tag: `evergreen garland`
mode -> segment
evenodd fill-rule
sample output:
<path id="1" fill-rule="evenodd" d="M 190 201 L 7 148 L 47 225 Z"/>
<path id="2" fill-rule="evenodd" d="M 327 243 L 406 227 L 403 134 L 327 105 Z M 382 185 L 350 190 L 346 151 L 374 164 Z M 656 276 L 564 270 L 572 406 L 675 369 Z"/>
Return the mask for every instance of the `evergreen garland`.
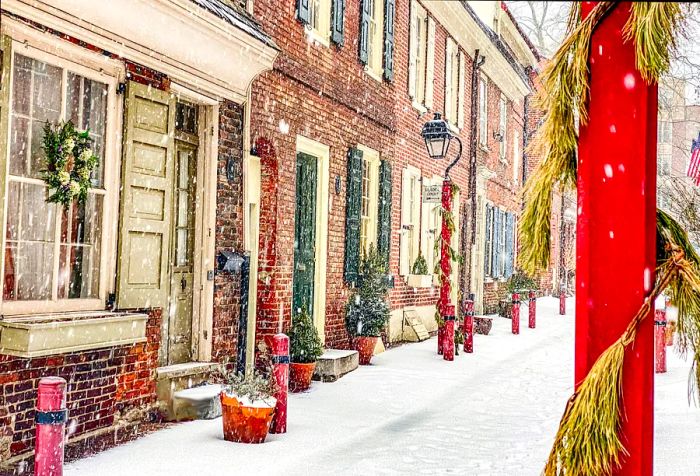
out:
<path id="1" fill-rule="evenodd" d="M 456 231 L 453 212 L 441 206 L 441 214 L 442 220 L 446 225 L 453 236 Z M 438 277 L 438 281 L 441 287 L 446 281 L 450 286 L 452 290 L 454 283 L 451 282 L 451 276 L 446 275 L 443 271 L 440 265 L 441 260 L 438 259 L 434 267 L 434 272 Z M 463 257 L 448 242 L 447 249 L 451 263 L 463 264 Z M 442 237 L 442 233 L 439 233 L 434 246 L 435 252 L 438 257 L 441 257 Z M 444 322 L 443 318 L 436 306 L 435 317 L 436 322 L 439 328 L 444 327 Z M 453 181 L 451 184 L 451 201 L 453 201 L 459 188 Z"/>
<path id="2" fill-rule="evenodd" d="M 288 334 L 290 341 L 290 360 L 294 363 L 314 363 L 323 353 L 323 347 L 316 328 L 306 308 L 307 307 L 303 307 L 300 312 L 292 318 L 292 324 Z"/>
<path id="3" fill-rule="evenodd" d="M 88 191 L 91 187 L 91 175 L 97 166 L 98 160 L 90 147 L 92 140 L 89 136 L 89 131 L 78 131 L 71 121 L 63 122 L 53 125 L 47 121 L 43 129 L 43 148 L 46 156 L 45 167 L 42 171 L 42 177 L 49 189 L 48 203 L 58 203 L 68 208 L 75 198 L 81 204 L 87 200 Z"/>

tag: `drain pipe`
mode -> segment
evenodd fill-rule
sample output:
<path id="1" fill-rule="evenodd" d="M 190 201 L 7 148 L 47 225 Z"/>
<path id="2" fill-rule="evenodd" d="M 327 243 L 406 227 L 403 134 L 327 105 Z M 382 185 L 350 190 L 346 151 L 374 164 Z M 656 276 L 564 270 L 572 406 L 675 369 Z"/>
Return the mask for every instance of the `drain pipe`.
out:
<path id="1" fill-rule="evenodd" d="M 476 220 L 477 210 L 476 195 L 477 151 L 478 142 L 477 131 L 477 123 L 479 100 L 478 94 L 479 74 L 481 68 L 485 62 L 486 58 L 480 54 L 480 50 L 476 49 L 474 55 L 474 60 L 471 81 L 471 101 L 470 130 L 471 138 L 470 142 L 469 169 L 470 227 L 470 238 L 467 243 L 463 241 L 465 247 L 469 248 L 466 253 L 462 253 L 467 256 L 467 265 L 463 267 L 463 289 L 468 289 L 471 291 L 462 296 L 463 300 L 468 299 L 473 295 L 471 287 L 473 262 L 472 249 L 476 242 Z M 467 278 L 468 275 L 468 282 L 464 283 Z"/>

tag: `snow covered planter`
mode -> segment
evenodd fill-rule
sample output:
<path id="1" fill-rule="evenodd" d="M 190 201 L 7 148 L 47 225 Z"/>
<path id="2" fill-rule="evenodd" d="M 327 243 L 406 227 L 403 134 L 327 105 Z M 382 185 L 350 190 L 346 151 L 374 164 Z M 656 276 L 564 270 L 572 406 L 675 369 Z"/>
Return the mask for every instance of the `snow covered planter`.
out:
<path id="1" fill-rule="evenodd" d="M 351 295 L 346 308 L 346 327 L 350 336 L 354 338 L 355 347 L 359 354 L 359 363 L 366 366 L 370 363 L 376 343 L 387 323 L 390 315 L 389 306 L 386 299 L 388 288 L 386 279 L 387 269 L 386 259 L 371 244 L 368 253 L 363 257 L 360 269 L 359 286 Z"/>
<path id="2" fill-rule="evenodd" d="M 232 373 L 229 378 L 220 395 L 222 410 L 223 432 L 225 440 L 243 443 L 263 443 L 269 431 L 276 403 L 276 399 L 272 396 L 275 392 L 274 379 L 261 375 L 255 371 L 246 376 Z"/>
<path id="3" fill-rule="evenodd" d="M 300 312 L 292 318 L 292 324 L 288 334 L 290 339 L 290 365 L 289 390 L 294 393 L 303 391 L 309 388 L 316 365 L 316 361 L 323 353 L 323 348 L 316 329 L 310 316 L 306 308 L 302 308 Z"/>

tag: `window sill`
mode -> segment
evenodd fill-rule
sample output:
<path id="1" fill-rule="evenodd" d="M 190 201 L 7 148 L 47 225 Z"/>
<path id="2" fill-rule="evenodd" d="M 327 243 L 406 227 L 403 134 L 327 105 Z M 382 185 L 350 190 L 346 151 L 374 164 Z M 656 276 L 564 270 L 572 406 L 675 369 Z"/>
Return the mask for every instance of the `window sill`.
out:
<path id="1" fill-rule="evenodd" d="M 488 147 L 480 143 L 478 144 L 478 148 L 482 151 L 486 153 L 489 153 L 490 151 Z"/>
<path id="2" fill-rule="evenodd" d="M 412 102 L 412 107 L 416 110 L 422 114 L 426 114 L 428 112 L 428 108 L 424 105 L 414 100 Z"/>
<path id="3" fill-rule="evenodd" d="M 433 286 L 433 275 L 431 274 L 425 275 L 409 274 L 406 279 L 407 285 L 414 288 L 429 288 Z"/>
<path id="4" fill-rule="evenodd" d="M 377 81 L 381 83 L 383 82 L 382 75 L 383 71 L 379 71 L 379 72 L 373 69 L 366 65 L 365 64 L 364 70 L 366 74 Z"/>
<path id="5" fill-rule="evenodd" d="M 28 358 L 66 353 L 100 348 L 127 345 L 146 341 L 146 323 L 148 315 L 141 313 L 95 311 L 70 313 L 14 316 L 0 321 L 0 354 L 5 354 Z"/>
<path id="6" fill-rule="evenodd" d="M 305 32 L 308 39 L 315 43 L 317 43 L 326 47 L 330 47 L 330 38 L 322 34 L 318 31 L 307 26 L 305 28 Z"/>
<path id="7" fill-rule="evenodd" d="M 460 133 L 460 129 L 456 124 L 452 123 L 449 121 L 447 121 L 448 129 L 454 134 L 458 134 Z"/>

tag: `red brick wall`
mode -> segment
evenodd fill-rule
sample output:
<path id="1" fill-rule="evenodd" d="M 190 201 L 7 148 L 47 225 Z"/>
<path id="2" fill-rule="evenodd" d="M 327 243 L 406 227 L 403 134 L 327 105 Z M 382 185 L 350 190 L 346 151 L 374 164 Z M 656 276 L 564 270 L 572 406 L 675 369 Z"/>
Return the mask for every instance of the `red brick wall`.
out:
<path id="1" fill-rule="evenodd" d="M 4 430 L 12 437 L 8 452 L 3 446 L 0 434 L 0 455 L 3 459 L 31 451 L 34 445 L 35 431 L 34 419 L 38 382 L 43 376 L 62 376 L 68 383 L 67 396 L 69 445 L 72 439 L 95 430 L 104 430 L 133 415 L 142 420 L 149 417 L 147 412 L 156 401 L 156 374 L 160 341 L 161 309 L 150 310 L 147 322 L 147 341 L 143 343 L 27 359 L 0 354 L 0 421 L 9 427 L 10 431 Z"/>

